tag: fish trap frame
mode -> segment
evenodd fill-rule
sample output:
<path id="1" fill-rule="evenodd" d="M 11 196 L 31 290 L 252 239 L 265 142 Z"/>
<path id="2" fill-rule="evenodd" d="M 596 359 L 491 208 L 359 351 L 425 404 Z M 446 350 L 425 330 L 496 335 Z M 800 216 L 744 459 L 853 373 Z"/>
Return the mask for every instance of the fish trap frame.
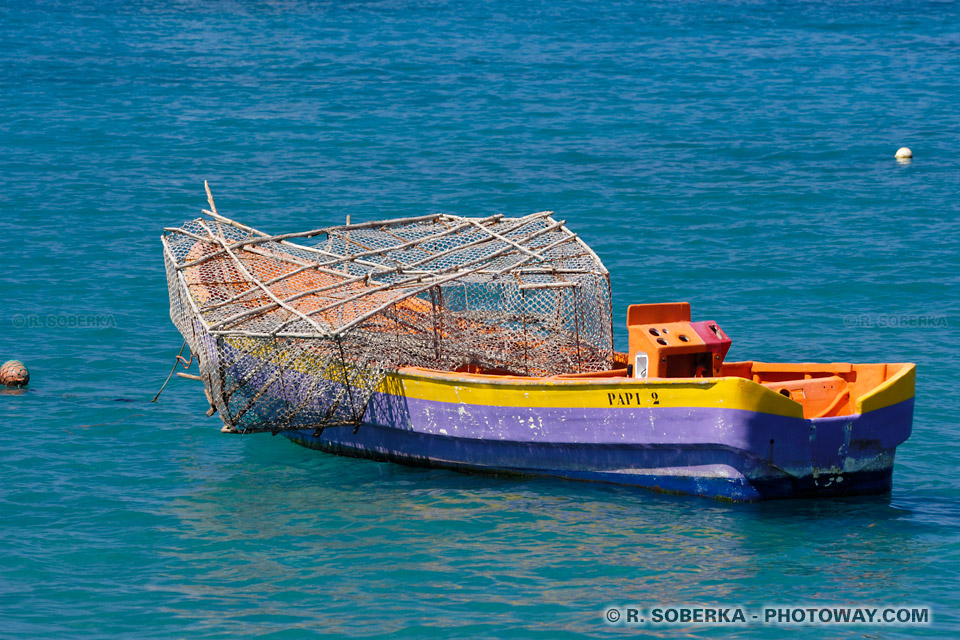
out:
<path id="1" fill-rule="evenodd" d="M 219 411 L 227 430 L 245 433 L 311 429 L 361 424 L 371 397 L 383 388 L 386 373 L 408 366 L 464 372 L 543 376 L 606 370 L 614 365 L 609 272 L 589 246 L 546 211 L 517 218 L 496 215 L 476 219 L 443 214 L 326 227 L 303 232 L 272 235 L 219 215 L 207 188 L 211 210 L 178 228 L 165 228 L 162 238 L 172 320 L 200 362 L 200 371 L 211 406 Z"/>

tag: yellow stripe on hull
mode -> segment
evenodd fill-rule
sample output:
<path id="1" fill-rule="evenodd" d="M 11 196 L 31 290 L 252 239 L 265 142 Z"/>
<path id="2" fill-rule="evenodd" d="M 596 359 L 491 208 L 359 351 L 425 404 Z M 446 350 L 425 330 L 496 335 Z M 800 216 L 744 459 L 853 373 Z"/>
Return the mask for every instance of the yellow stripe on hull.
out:
<path id="1" fill-rule="evenodd" d="M 740 409 L 790 417 L 802 418 L 802 406 L 785 397 L 749 380 L 733 377 L 705 379 L 652 379 L 636 380 L 619 378 L 610 380 L 534 380 L 519 382 L 516 378 L 504 382 L 469 379 L 452 374 L 422 370 L 404 369 L 397 373 L 389 375 L 381 386 L 383 392 L 424 400 L 472 405 L 535 408 L 606 408 L 617 409 L 667 407 L 688 407 Z"/>
<path id="2" fill-rule="evenodd" d="M 800 404 L 765 386 L 740 377 L 681 379 L 627 379 L 621 378 L 578 380 L 557 378 L 531 379 L 451 373 L 414 368 L 405 368 L 386 377 L 379 391 L 415 399 L 468 405 L 534 408 L 600 408 L 619 409 L 665 407 L 716 408 L 744 410 L 787 417 L 803 418 L 803 409 Z M 877 410 L 912 398 L 914 394 L 915 365 L 907 365 L 899 372 L 856 402 L 857 414 Z"/>

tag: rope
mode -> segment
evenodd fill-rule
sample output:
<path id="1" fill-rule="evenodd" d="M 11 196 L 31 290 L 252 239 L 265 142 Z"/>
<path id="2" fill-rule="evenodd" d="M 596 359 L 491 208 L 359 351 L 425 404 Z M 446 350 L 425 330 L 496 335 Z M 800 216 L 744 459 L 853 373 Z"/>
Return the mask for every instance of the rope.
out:
<path id="1" fill-rule="evenodd" d="M 164 389 L 168 383 L 177 367 L 177 365 L 182 363 L 185 369 L 189 369 L 194 357 L 191 351 L 190 360 L 185 360 L 182 356 L 183 351 L 186 347 L 187 343 L 185 339 L 178 354 L 175 359 L 174 365 L 160 389 L 151 401 L 152 404 L 157 401 Z"/>

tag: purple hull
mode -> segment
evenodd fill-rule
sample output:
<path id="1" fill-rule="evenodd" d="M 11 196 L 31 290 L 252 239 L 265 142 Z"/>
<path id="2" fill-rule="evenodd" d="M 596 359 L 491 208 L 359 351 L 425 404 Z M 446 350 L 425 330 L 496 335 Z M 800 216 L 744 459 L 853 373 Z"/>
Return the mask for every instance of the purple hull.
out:
<path id="1" fill-rule="evenodd" d="M 528 408 L 455 404 L 383 394 L 373 400 L 361 427 L 330 427 L 321 432 L 287 431 L 283 434 L 300 445 L 342 455 L 484 473 L 538 475 L 606 482 L 743 501 L 790 497 L 876 494 L 890 491 L 895 448 L 911 434 L 913 399 L 861 415 L 818 419 L 801 419 L 735 409 L 701 408 L 640 408 L 616 411 L 582 408 Z"/>

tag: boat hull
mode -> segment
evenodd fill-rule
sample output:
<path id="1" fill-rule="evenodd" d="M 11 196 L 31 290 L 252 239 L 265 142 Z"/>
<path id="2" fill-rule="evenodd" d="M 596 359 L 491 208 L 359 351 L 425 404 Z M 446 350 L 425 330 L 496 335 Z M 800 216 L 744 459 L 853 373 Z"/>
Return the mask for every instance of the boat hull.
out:
<path id="1" fill-rule="evenodd" d="M 643 384 L 537 385 L 472 384 L 428 377 L 401 376 L 374 397 L 361 427 L 331 427 L 316 431 L 287 431 L 282 434 L 303 446 L 335 454 L 479 473 L 543 476 L 612 483 L 738 501 L 784 498 L 880 494 L 891 490 L 895 448 L 910 435 L 913 411 L 912 369 L 866 404 L 869 409 L 855 415 L 808 419 L 790 414 L 793 404 L 747 380 L 726 378 L 707 381 L 651 381 Z"/>

